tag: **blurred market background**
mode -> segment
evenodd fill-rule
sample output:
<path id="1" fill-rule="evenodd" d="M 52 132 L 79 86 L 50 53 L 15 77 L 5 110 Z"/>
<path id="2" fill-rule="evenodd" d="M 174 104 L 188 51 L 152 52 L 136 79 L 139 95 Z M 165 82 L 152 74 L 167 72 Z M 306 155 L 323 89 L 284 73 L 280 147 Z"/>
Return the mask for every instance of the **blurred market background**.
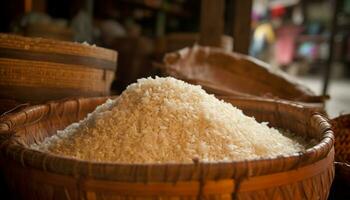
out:
<path id="1" fill-rule="evenodd" d="M 296 77 L 311 88 L 317 94 L 329 94 L 331 99 L 327 104 L 327 110 L 331 117 L 337 116 L 341 113 L 350 112 L 350 40 L 349 36 L 350 24 L 350 0 L 220 0 L 216 1 L 202 0 L 108 0 L 101 1 L 84 0 L 2 0 L 0 8 L 0 32 L 13 33 L 26 36 L 50 38 L 69 41 L 84 42 L 116 50 L 119 54 L 118 63 L 117 80 L 113 83 L 112 90 L 121 91 L 125 86 L 139 78 L 154 74 L 157 66 L 165 53 L 196 44 L 216 46 L 219 36 L 219 44 L 226 49 L 250 55 L 270 64 L 272 68 L 280 69 Z"/>

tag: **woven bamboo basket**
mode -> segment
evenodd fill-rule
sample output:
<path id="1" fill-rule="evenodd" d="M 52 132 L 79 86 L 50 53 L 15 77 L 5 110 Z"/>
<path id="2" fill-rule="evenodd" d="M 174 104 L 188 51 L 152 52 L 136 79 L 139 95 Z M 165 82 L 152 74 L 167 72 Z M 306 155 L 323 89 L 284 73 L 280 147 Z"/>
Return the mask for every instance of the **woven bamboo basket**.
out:
<path id="1" fill-rule="evenodd" d="M 345 114 L 347 115 L 342 115 L 336 118 L 331 120 L 331 122 L 332 128 L 335 134 L 335 140 L 336 138 L 335 147 L 336 152 L 335 156 L 335 159 L 340 162 L 348 162 L 350 165 L 350 114 Z"/>
<path id="2" fill-rule="evenodd" d="M 216 90 L 219 94 L 225 91 L 225 93 L 230 92 L 232 96 L 255 96 L 273 99 L 282 99 L 297 102 L 304 104 L 312 104 L 317 106 L 322 110 L 324 107 L 324 101 L 326 97 L 316 95 L 310 90 L 286 74 L 277 70 L 273 70 L 266 64 L 251 57 L 232 52 L 228 52 L 218 48 L 195 46 L 192 48 L 187 48 L 167 54 L 164 58 L 164 64 L 162 68 L 163 72 L 167 75 L 173 76 L 179 79 L 185 80 L 191 83 L 198 83 L 205 87 L 215 87 L 221 91 Z"/>
<path id="3" fill-rule="evenodd" d="M 334 186 L 335 194 L 335 199 L 340 198 L 347 196 L 350 196 L 349 186 L 350 188 L 350 114 L 345 114 L 347 115 L 342 115 L 336 118 L 331 120 L 332 130 L 334 131 L 335 139 L 335 165 L 336 173 Z"/>
<path id="4" fill-rule="evenodd" d="M 15 35 L 0 34 L 0 99 L 9 99 L 21 102 L 40 102 L 74 96 L 88 96 L 109 95 L 110 87 L 114 77 L 114 71 L 116 70 L 117 52 L 110 50 L 77 43 L 52 40 L 49 39 L 24 37 Z"/>
<path id="5" fill-rule="evenodd" d="M 71 123 L 82 119 L 98 105 L 104 102 L 107 98 L 82 98 L 79 99 L 48 103 L 27 108 L 19 112 L 10 114 L 0 118 L 0 134 L 2 138 L 0 148 L 0 159 L 3 175 L 14 199 L 159 199 L 294 199 L 327 199 L 334 174 L 333 160 L 334 156 L 333 143 L 333 133 L 326 119 L 318 114 L 313 114 L 302 107 L 281 102 L 271 102 L 262 100 L 227 98 L 227 101 L 240 108 L 248 115 L 254 116 L 258 121 L 268 121 L 272 126 L 285 128 L 302 135 L 319 140 L 318 144 L 302 153 L 298 153 L 288 156 L 281 156 L 276 158 L 234 162 L 197 162 L 186 164 L 134 164 L 102 163 L 84 161 L 45 153 L 29 149 L 28 145 L 41 141 L 46 137 L 55 134 L 57 130 L 62 129 Z"/>

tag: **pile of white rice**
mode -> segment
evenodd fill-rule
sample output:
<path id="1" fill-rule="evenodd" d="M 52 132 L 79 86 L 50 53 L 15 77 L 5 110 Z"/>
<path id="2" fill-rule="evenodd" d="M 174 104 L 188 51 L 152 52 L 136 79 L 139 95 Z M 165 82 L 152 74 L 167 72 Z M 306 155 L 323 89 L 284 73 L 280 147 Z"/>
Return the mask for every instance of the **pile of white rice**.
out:
<path id="1" fill-rule="evenodd" d="M 115 100 L 109 100 L 104 104 L 98 107 L 82 121 L 72 124 L 62 131 L 58 131 L 57 135 L 47 138 L 40 144 L 31 145 L 35 149 L 85 160 L 112 162 L 135 163 L 192 162 L 193 158 L 203 161 L 226 161 L 274 157 L 278 155 L 286 155 L 305 150 L 304 146 L 293 140 L 281 134 L 278 130 L 268 127 L 266 123 L 258 123 L 254 118 L 246 116 L 241 111 L 230 104 L 219 100 L 212 95 L 207 94 L 200 86 L 194 86 L 173 78 L 156 78 L 139 79 L 137 83 L 132 84 Z"/>

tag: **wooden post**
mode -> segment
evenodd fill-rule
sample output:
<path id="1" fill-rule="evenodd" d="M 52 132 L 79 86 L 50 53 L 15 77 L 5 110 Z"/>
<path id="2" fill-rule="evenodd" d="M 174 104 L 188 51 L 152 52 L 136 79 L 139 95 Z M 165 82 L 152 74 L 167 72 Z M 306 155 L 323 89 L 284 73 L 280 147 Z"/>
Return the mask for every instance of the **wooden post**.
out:
<path id="1" fill-rule="evenodd" d="M 25 13 L 28 13 L 32 11 L 32 7 L 33 3 L 32 0 L 24 0 L 24 9 Z"/>
<path id="2" fill-rule="evenodd" d="M 221 36 L 223 35 L 224 25 L 224 14 L 225 0 L 202 0 L 201 3 L 201 7 L 200 30 L 200 34 L 199 43 L 200 45 L 209 46 L 220 47 L 221 45 Z"/>
<path id="3" fill-rule="evenodd" d="M 233 37 L 234 51 L 239 53 L 248 54 L 249 50 L 251 31 L 251 18 L 252 0 L 234 0 L 233 7 Z"/>
<path id="4" fill-rule="evenodd" d="M 331 66 L 332 68 L 334 50 L 335 36 L 337 33 L 338 16 L 337 13 L 339 12 L 340 8 L 339 4 L 340 4 L 339 0 L 335 0 L 334 2 L 333 9 L 331 25 L 331 32 L 329 40 L 329 53 L 328 58 L 326 63 L 326 67 L 324 72 L 323 83 L 322 94 L 325 95 L 327 94 L 328 87 L 331 74 Z"/>
<path id="5" fill-rule="evenodd" d="M 46 0 L 24 0 L 25 13 L 28 13 L 33 11 L 38 12 L 46 13 L 47 11 L 47 4 Z"/>

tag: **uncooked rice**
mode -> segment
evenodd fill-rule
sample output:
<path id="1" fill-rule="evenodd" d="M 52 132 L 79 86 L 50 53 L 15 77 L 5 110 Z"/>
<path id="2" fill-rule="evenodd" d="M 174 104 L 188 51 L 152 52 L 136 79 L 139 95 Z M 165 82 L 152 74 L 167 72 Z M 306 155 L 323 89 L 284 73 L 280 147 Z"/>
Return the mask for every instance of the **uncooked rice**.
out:
<path id="1" fill-rule="evenodd" d="M 162 78 L 160 77 L 139 79 L 137 83 L 131 84 L 116 100 L 109 100 L 104 104 L 99 106 L 83 120 L 78 123 L 74 123 L 55 135 L 45 139 L 42 143 L 31 146 L 38 150 L 85 160 L 105 162 L 138 163 L 193 162 L 193 159 L 204 161 L 227 161 L 264 158 L 290 154 L 305 150 L 305 147 L 296 141 L 285 136 L 275 129 L 268 127 L 266 123 L 258 123 L 254 118 L 246 116 L 238 109 L 230 104 L 218 99 L 212 95 L 207 94 L 200 86 L 195 86 L 170 77 Z"/>

